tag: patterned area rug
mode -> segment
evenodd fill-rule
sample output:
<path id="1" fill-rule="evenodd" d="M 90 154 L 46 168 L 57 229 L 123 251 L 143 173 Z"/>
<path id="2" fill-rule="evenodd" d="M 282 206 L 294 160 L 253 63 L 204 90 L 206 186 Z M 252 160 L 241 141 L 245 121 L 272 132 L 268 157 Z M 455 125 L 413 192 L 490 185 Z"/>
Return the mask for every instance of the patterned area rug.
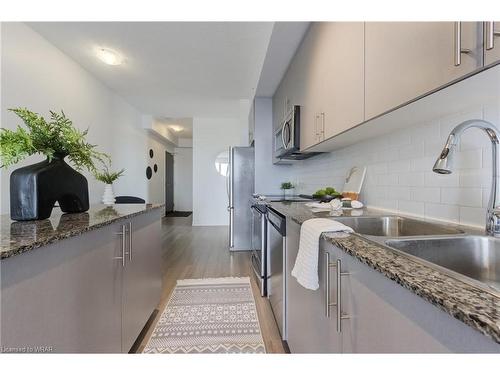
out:
<path id="1" fill-rule="evenodd" d="M 262 337 L 250 281 L 248 277 L 240 278 L 227 277 L 229 278 L 179 280 L 166 307 L 161 316 L 143 353 L 265 353 L 265 347 Z"/>

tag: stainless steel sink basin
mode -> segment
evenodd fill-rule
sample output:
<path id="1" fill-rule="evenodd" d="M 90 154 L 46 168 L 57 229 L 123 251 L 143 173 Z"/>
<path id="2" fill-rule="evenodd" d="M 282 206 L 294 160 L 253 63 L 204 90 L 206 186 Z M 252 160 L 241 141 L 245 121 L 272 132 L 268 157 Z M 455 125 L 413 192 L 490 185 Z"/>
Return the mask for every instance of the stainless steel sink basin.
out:
<path id="1" fill-rule="evenodd" d="M 500 293 L 500 239 L 487 236 L 474 236 L 470 236 L 404 239 L 392 239 L 385 242 L 386 245 L 399 251 L 443 268 L 468 277 L 492 288 Z"/>
<path id="2" fill-rule="evenodd" d="M 429 235 L 442 235 L 461 234 L 464 232 L 451 226 L 436 224 L 398 216 L 380 216 L 376 217 L 339 217 L 334 219 L 352 228 L 356 233 L 365 235 L 389 237 L 414 236 Z"/>

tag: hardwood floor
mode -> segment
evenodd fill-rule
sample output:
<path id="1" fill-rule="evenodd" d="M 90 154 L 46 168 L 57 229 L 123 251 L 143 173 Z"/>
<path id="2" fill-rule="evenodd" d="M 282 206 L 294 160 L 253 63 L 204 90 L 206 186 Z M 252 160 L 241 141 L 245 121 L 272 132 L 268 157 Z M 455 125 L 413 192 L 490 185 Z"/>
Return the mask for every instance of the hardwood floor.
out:
<path id="1" fill-rule="evenodd" d="M 167 303 L 170 295 L 179 279 L 202 278 L 234 276 L 249 276 L 250 278 L 255 299 L 264 341 L 267 353 L 285 353 L 280 337 L 278 329 L 267 298 L 262 298 L 257 284 L 252 274 L 249 252 L 243 252 L 229 253 L 228 248 L 228 227 L 195 227 L 191 226 L 192 217 L 167 217 L 162 219 L 162 252 L 163 290 L 159 308 L 161 314 Z M 144 348 L 160 315 L 158 314 L 139 347 L 139 353 Z"/>

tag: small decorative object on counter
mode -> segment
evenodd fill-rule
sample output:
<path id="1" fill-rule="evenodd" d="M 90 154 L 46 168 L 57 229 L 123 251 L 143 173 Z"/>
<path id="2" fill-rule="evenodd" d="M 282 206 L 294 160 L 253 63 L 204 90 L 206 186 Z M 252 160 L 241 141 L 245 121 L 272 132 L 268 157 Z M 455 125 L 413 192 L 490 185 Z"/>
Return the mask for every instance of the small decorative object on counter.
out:
<path id="1" fill-rule="evenodd" d="M 293 195 L 293 193 L 294 185 L 290 182 L 284 182 L 281 184 L 281 188 L 283 191 L 283 195 L 285 199 L 289 196 Z"/>
<path id="2" fill-rule="evenodd" d="M 350 198 L 344 198 L 341 200 L 342 204 L 342 208 L 351 209 L 358 209 L 363 207 L 364 206 L 363 203 L 357 200 L 353 200 Z"/>
<path id="3" fill-rule="evenodd" d="M 108 167 L 109 166 L 105 165 L 103 171 L 95 173 L 95 178 L 99 181 L 106 183 L 105 187 L 104 192 L 102 199 L 102 203 L 106 205 L 112 205 L 116 202 L 115 196 L 113 190 L 113 182 L 117 180 L 119 177 L 123 176 L 124 168 L 116 172 L 110 172 Z"/>
<path id="4" fill-rule="evenodd" d="M 321 203 L 322 202 L 329 202 L 334 199 L 338 198 L 342 196 L 339 192 L 337 192 L 335 188 L 331 187 L 327 187 L 325 188 L 317 191 L 311 196 L 315 199 L 319 199 Z"/>
<path id="5" fill-rule="evenodd" d="M 350 169 L 346 178 L 342 194 L 343 198 L 350 198 L 353 200 L 357 200 L 359 197 L 366 173 L 366 167 L 354 167 Z"/>
<path id="6" fill-rule="evenodd" d="M 55 203 L 58 202 L 61 210 L 65 213 L 78 213 L 87 211 L 89 207 L 88 181 L 79 171 L 85 169 L 91 172 L 95 172 L 95 160 L 102 161 L 109 159 L 108 155 L 97 151 L 96 146 L 86 142 L 86 137 L 88 130 L 82 131 L 73 126 L 72 121 L 65 116 L 64 112 L 58 113 L 50 111 L 50 121 L 46 121 L 42 116 L 24 108 L 8 109 L 23 120 L 25 127 L 18 126 L 16 130 L 0 128 L 0 149 L 1 167 L 9 167 L 30 156 L 37 154 L 45 155 L 46 160 L 35 164 L 20 168 L 12 172 L 10 178 L 10 215 L 12 220 L 22 221 L 31 220 L 40 220 L 49 218 Z M 75 168 L 75 170 L 65 162 L 65 156 Z"/>

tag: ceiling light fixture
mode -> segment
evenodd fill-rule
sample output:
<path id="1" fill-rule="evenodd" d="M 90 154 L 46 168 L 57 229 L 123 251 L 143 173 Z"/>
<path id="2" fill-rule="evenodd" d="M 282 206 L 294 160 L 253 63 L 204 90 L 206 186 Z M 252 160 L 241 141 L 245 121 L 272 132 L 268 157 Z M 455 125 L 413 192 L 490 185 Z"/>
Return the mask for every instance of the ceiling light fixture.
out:
<path id="1" fill-rule="evenodd" d="M 182 127 L 178 125 L 171 125 L 169 128 L 175 132 L 179 132 L 183 130 L 183 127 Z"/>
<path id="2" fill-rule="evenodd" d="M 113 66 L 122 64 L 123 60 L 122 56 L 116 52 L 112 50 L 104 48 L 99 48 L 97 51 L 97 57 L 103 62 L 108 65 L 112 65 Z"/>

